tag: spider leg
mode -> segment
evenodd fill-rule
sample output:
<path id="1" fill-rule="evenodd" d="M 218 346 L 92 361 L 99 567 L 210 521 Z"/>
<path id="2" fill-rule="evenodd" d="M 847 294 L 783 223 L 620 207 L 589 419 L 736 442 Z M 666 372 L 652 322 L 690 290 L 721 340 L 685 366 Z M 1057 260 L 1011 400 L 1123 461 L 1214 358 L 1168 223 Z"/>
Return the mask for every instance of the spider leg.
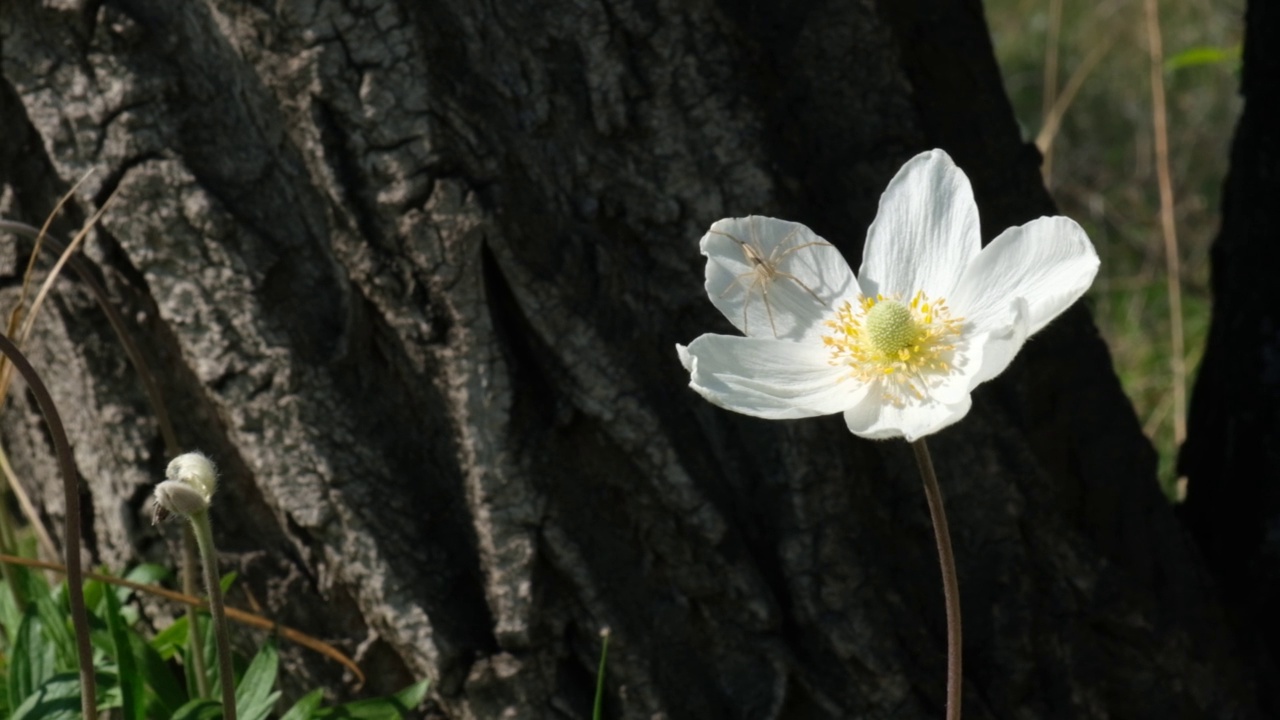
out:
<path id="1" fill-rule="evenodd" d="M 779 250 L 783 248 L 797 236 L 800 231 L 802 226 L 797 225 L 780 241 L 778 243 L 770 254 L 770 260 L 772 261 Z"/>
<path id="2" fill-rule="evenodd" d="M 802 249 L 815 246 L 820 246 L 835 247 L 828 242 L 819 240 L 810 242 L 783 250 L 775 257 L 771 257 L 771 262 L 775 264 L 779 262 L 788 255 Z"/>
<path id="3" fill-rule="evenodd" d="M 774 337 L 777 338 L 778 336 L 769 298 L 768 291 L 769 284 L 765 283 L 762 288 L 762 299 L 765 305 L 766 311 Z"/>
<path id="4" fill-rule="evenodd" d="M 805 283 L 795 276 L 789 273 L 778 271 L 774 274 L 780 278 L 784 278 L 792 281 L 804 290 L 819 303 L 823 303 L 822 299 L 810 288 Z"/>
<path id="5" fill-rule="evenodd" d="M 746 277 L 751 276 L 757 279 L 749 285 L 743 285 L 745 291 L 749 292 L 759 279 L 759 275 L 758 271 L 753 269 L 734 277 L 733 281 L 718 294 L 716 298 L 723 298 L 731 290 L 738 286 Z"/>
<path id="6" fill-rule="evenodd" d="M 755 289 L 757 285 L 761 285 L 761 292 L 766 302 L 766 309 L 768 309 L 767 298 L 767 290 L 768 282 L 757 272 L 752 272 L 755 278 L 751 284 L 746 289 L 743 304 L 743 308 L 742 312 L 743 318 L 742 328 L 744 335 L 749 335 L 748 311 L 751 300 L 751 292 Z"/>

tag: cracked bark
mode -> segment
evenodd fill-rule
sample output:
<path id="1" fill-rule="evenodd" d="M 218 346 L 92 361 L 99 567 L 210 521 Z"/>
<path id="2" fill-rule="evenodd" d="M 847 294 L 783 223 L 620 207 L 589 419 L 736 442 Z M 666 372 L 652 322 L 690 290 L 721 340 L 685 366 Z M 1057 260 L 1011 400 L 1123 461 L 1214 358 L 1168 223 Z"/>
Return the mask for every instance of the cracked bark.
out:
<path id="1" fill-rule="evenodd" d="M 83 170 L 100 169 L 78 195 L 72 222 L 116 194 L 90 249 L 159 373 L 184 442 L 217 458 L 225 481 L 213 511 L 220 545 L 248 591 L 281 619 L 360 653 L 377 692 L 431 676 L 434 712 L 449 718 L 588 717 L 600 627 L 611 627 L 608 712 L 623 718 L 936 717 L 944 703 L 945 633 L 928 517 L 906 444 L 855 441 L 836 418 L 774 424 L 726 414 L 689 393 L 673 345 L 728 326 L 705 299 L 696 238 L 719 217 L 759 212 L 803 221 L 854 258 L 885 183 L 907 156 L 943 146 L 972 177 L 987 234 L 1053 211 L 1002 92 L 978 2 L 767 4 L 627 2 L 507 4 L 326 1 L 166 3 L 156 0 L 0 5 L 1 210 L 37 223 Z M 1258 669 L 1225 628 L 1209 579 L 1154 484 L 1154 462 L 1085 310 L 1077 308 L 1034 342 L 1008 374 L 978 393 L 971 418 L 931 440 L 952 520 L 966 622 L 967 717 L 1261 717 Z M 142 393 L 96 312 L 74 283 L 66 282 L 32 352 L 64 410 L 93 497 L 93 557 L 115 566 L 142 558 L 169 563 L 177 533 L 148 527 L 143 502 L 166 462 Z M 56 516 L 49 452 L 29 411 L 5 414 L 3 438 Z M 295 652 L 293 682 L 345 689 L 329 664 Z"/>

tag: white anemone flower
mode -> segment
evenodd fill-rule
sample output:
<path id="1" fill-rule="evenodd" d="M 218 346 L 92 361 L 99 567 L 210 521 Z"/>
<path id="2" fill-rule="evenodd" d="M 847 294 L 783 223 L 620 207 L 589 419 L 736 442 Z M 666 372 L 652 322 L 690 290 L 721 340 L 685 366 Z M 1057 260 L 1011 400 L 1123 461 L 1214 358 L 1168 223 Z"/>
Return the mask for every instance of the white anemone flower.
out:
<path id="1" fill-rule="evenodd" d="M 732 411 L 769 419 L 789 419 L 843 413 L 851 433 L 873 439 L 902 437 L 912 442 L 960 420 L 970 409 L 973 388 L 1004 371 L 1026 340 L 1077 301 L 1093 282 L 1100 259 L 1081 227 L 1066 217 L 1044 217 L 1004 231 L 983 249 L 978 214 L 968 179 L 940 149 L 912 157 L 889 183 L 867 236 L 862 266 L 856 276 L 838 251 L 804 225 L 760 216 L 718 220 L 701 240 L 709 298 L 746 337 L 707 334 L 676 350 L 691 376 L 691 387 L 711 402 Z"/>

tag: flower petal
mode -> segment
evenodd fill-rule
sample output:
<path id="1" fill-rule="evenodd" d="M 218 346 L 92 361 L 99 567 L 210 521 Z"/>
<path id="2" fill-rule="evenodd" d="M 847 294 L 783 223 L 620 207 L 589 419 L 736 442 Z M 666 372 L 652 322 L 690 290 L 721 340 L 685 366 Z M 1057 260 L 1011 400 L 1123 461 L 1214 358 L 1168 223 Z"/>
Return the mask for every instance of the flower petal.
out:
<path id="1" fill-rule="evenodd" d="M 907 162 L 892 180 L 881 198 L 877 215 L 868 231 L 862 265 L 857 274 L 864 294 L 909 297 L 921 289 L 933 297 L 949 297 L 964 268 L 977 256 L 981 248 L 979 218 L 969 181 L 944 151 L 934 150 L 916 156 Z"/>
<path id="2" fill-rule="evenodd" d="M 859 290 L 851 269 L 839 251 L 804 225 L 762 216 L 718 220 L 701 240 L 702 253 L 708 258 L 706 269 L 706 289 L 711 300 L 734 325 L 747 336 L 799 340 L 816 338 L 836 301 L 858 296 Z"/>
<path id="3" fill-rule="evenodd" d="M 974 338 L 962 338 L 948 360 L 949 373 L 933 382 L 925 376 L 926 391 L 932 400 L 947 405 L 954 405 L 962 402 L 980 381 L 974 378 L 984 373 L 988 360 L 987 335 Z"/>
<path id="4" fill-rule="evenodd" d="M 980 365 L 969 381 L 970 389 L 997 376 L 1005 370 L 1026 341 L 1030 334 L 1028 302 L 1023 298 L 1017 298 L 1012 302 L 1014 319 L 1012 326 L 1002 330 L 983 334 L 971 339 L 971 343 L 982 348 Z"/>
<path id="5" fill-rule="evenodd" d="M 927 399 L 907 403 L 900 407 L 884 402 L 877 388 L 873 388 L 869 394 L 856 406 L 846 411 L 844 415 L 848 428 L 853 434 L 870 439 L 884 439 L 902 437 L 911 442 L 942 429 L 962 419 L 968 412 L 972 403 L 970 395 L 966 394 L 957 402 L 949 404 Z"/>
<path id="6" fill-rule="evenodd" d="M 699 337 L 687 347 L 677 346 L 681 361 L 691 374 L 690 386 L 712 403 L 724 408 L 753 416 L 771 419 L 804 418 L 840 412 L 857 404 L 867 394 L 867 385 L 841 379 L 845 374 L 839 367 L 829 364 L 826 350 L 820 345 L 768 339 L 705 334 Z"/>
<path id="7" fill-rule="evenodd" d="M 1026 302 L 1026 322 L 1028 335 L 1036 333 L 1081 297 L 1091 284 L 1098 271 L 1099 259 L 1083 228 L 1066 217 L 1043 217 L 1024 225 L 1008 229 L 994 240 L 969 264 L 950 300 L 953 310 L 964 317 L 966 324 L 976 333 L 1007 330 L 1014 323 L 1016 310 L 1013 300 L 1022 297 Z"/>

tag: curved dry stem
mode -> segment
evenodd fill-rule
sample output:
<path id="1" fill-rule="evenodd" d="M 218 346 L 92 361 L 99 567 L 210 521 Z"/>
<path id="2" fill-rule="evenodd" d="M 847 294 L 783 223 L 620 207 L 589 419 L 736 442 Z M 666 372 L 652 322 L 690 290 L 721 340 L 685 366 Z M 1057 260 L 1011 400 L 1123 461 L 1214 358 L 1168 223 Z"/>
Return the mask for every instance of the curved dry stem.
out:
<path id="1" fill-rule="evenodd" d="M 94 297 L 119 339 L 128 358 L 138 374 L 158 422 L 160 431 L 169 456 L 181 455 L 182 450 L 178 442 L 160 387 L 128 329 L 122 317 L 111 302 L 105 289 L 95 276 L 92 264 L 81 254 L 69 255 L 67 263 Z M 0 230 L 37 240 L 41 237 L 41 231 L 27 224 L 8 220 L 0 220 Z M 50 252 L 60 255 L 66 246 L 56 238 L 46 234 L 42 246 L 46 246 Z"/>
<path id="2" fill-rule="evenodd" d="M 23 223 L 0 219 L 0 230 L 31 238 L 36 244 L 23 286 L 23 294 L 11 320 L 11 325 L 17 324 L 36 256 L 42 247 L 59 256 L 58 264 L 50 274 L 45 284 L 46 289 L 64 264 L 69 265 L 93 296 L 104 313 L 143 385 L 164 442 L 167 456 L 174 457 L 182 452 L 159 384 L 120 314 L 110 300 L 106 290 L 95 274 L 93 266 L 82 254 L 73 251 L 84 231 L 68 246 L 47 232 L 48 222 L 42 230 Z M 196 541 L 188 528 L 183 530 L 183 590 L 193 596 L 197 582 L 196 557 Z M 203 697 L 209 697 L 208 679 L 204 664 L 203 636 L 198 632 L 190 634 L 192 646 L 191 656 L 199 694 Z M 25 513 L 44 544 L 49 535 L 34 512 L 23 488 L 7 473 Z M 0 376 L 0 400 L 4 397 L 8 384 L 7 367 Z M 188 612 L 188 621 L 194 629 L 198 627 L 197 612 L 193 609 Z M 28 318 L 27 333 L 39 308 L 38 298 Z M 57 556 L 54 549 L 49 556 Z"/>
<path id="3" fill-rule="evenodd" d="M 95 171 L 91 168 L 59 200 L 52 211 L 48 215 L 42 227 L 37 231 L 31 228 L 35 233 L 32 237 L 35 242 L 35 248 L 30 256 L 24 273 L 18 301 L 11 313 L 7 332 L 11 335 L 15 334 L 25 306 L 25 302 L 30 288 L 30 281 L 35 269 L 35 263 L 43 241 L 48 235 L 48 231 L 53 221 L 59 214 L 68 201 L 73 197 L 75 192 Z"/>
<path id="4" fill-rule="evenodd" d="M 34 396 L 48 425 L 64 486 L 65 518 L 64 525 L 68 594 L 75 633 L 81 685 L 82 713 L 85 718 L 96 718 L 96 688 L 87 614 L 83 592 L 83 574 L 80 557 L 80 528 L 81 514 L 78 482 L 71 449 L 63 425 L 52 398 L 36 371 L 19 349 L 7 336 L 0 334 L 0 350 L 20 373 Z"/>

